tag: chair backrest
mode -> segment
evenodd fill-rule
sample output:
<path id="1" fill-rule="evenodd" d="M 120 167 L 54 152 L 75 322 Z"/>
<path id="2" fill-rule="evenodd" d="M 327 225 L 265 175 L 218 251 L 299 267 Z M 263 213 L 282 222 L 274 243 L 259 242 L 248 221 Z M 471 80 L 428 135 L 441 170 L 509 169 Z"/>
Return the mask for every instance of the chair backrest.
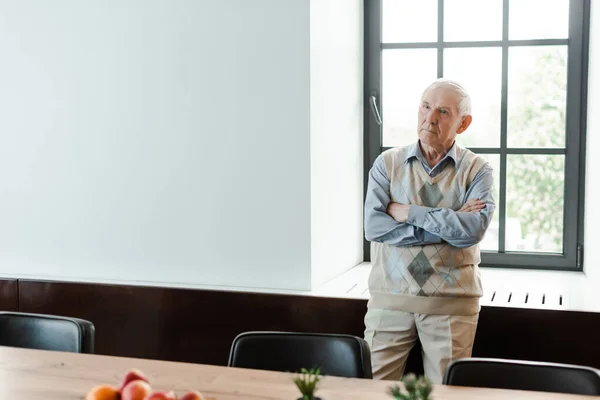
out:
<path id="1" fill-rule="evenodd" d="M 95 331 L 94 325 L 90 322 L 82 319 L 50 315 L 13 312 L 0 312 L 0 345 L 25 348 L 83 353 L 94 353 Z"/>
<path id="2" fill-rule="evenodd" d="M 573 365 L 553 363 L 498 359 L 474 358 L 468 358 L 452 361 L 446 370 L 443 383 L 449 385 L 497 388 L 519 390 L 531 390 L 549 392 L 588 395 L 600 395 L 600 372 L 592 368 Z"/>
<path id="3" fill-rule="evenodd" d="M 231 349 L 228 365 L 232 367 L 247 368 L 297 373 L 302 368 L 310 369 L 319 367 L 322 375 L 357 378 L 372 378 L 370 351 L 367 342 L 360 338 L 352 335 L 303 333 L 287 332 L 247 332 L 239 335 L 234 339 Z"/>

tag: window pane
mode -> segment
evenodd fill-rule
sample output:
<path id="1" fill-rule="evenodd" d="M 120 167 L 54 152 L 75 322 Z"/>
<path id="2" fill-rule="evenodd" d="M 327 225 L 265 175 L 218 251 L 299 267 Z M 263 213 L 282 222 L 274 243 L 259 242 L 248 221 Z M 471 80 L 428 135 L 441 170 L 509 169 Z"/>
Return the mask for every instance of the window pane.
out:
<path id="1" fill-rule="evenodd" d="M 537 39 L 560 39 L 568 38 L 569 8 L 569 0 L 511 0 L 509 4 L 509 39 L 514 40 Z"/>
<path id="2" fill-rule="evenodd" d="M 498 251 L 499 243 L 499 216 L 500 212 L 499 195 L 499 189 L 500 181 L 499 183 L 500 169 L 500 156 L 496 154 L 481 154 L 481 156 L 487 160 L 491 165 L 493 169 L 494 183 L 493 194 L 496 205 L 496 209 L 491 222 L 487 230 L 484 238 L 480 245 L 480 250 L 493 251 Z"/>
<path id="3" fill-rule="evenodd" d="M 397 42 L 428 42 L 437 41 L 438 30 L 437 6 L 438 0 L 421 0 L 417 2 L 410 0 L 383 0 L 382 5 L 382 40 L 384 43 Z M 424 20 L 428 21 L 424 26 Z"/>
<path id="4" fill-rule="evenodd" d="M 417 116 L 419 103 L 423 90 L 437 78 L 437 49 L 419 49 L 395 50 L 383 50 L 382 55 L 382 95 L 383 141 L 383 147 L 401 146 L 416 142 L 417 138 Z"/>
<path id="5" fill-rule="evenodd" d="M 565 148 L 566 119 L 567 59 L 567 46 L 535 46 L 509 48 L 508 95 L 508 147 L 530 147 Z"/>
<path id="6" fill-rule="evenodd" d="M 444 49 L 444 77 L 455 80 L 462 84 L 469 93 L 471 97 L 473 121 L 467 130 L 457 138 L 458 143 L 467 147 L 500 147 L 500 122 L 502 77 L 501 73 L 502 63 L 502 48 L 464 48 L 454 49 Z"/>
<path id="7" fill-rule="evenodd" d="M 564 194 L 564 155 L 508 155 L 507 162 L 507 185 L 506 189 L 507 203 L 506 250 L 511 251 L 519 251 L 557 253 L 563 253 L 563 216 Z"/>
<path id="8" fill-rule="evenodd" d="M 444 0 L 444 41 L 471 41 L 502 40 L 502 0 Z"/>

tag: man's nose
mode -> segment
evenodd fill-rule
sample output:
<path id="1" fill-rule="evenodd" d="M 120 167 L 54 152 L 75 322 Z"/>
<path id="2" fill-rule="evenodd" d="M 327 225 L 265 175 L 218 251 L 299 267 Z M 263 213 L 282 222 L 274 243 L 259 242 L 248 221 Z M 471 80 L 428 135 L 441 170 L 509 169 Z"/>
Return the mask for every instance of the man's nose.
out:
<path id="1" fill-rule="evenodd" d="M 432 124 L 436 124 L 437 122 L 437 111 L 433 109 L 431 109 L 427 115 L 426 120 L 428 123 Z"/>

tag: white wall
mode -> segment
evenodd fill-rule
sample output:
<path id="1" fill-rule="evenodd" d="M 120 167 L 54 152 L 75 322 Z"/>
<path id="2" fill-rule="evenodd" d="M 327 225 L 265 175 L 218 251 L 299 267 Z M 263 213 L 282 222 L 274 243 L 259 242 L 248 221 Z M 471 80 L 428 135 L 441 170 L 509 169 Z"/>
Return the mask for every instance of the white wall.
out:
<path id="1" fill-rule="evenodd" d="M 310 146 L 310 109 L 310 62 L 309 1 L 288 0 L 238 0 L 200 1 L 118 0 L 87 2 L 73 0 L 0 2 L 0 111 L 0 273 L 5 276 L 26 276 L 89 280 L 104 279 L 310 290 L 311 235 Z M 359 121 L 359 110 L 353 110 L 343 128 Z M 338 113 L 357 107 L 353 98 Z M 345 156 L 343 166 L 350 169 L 353 157 Z M 319 129 L 327 129 L 331 121 L 318 123 Z M 344 176 L 340 185 L 353 186 Z M 350 244 L 356 234 L 341 241 Z"/>
<path id="2" fill-rule="evenodd" d="M 310 14 L 311 129 L 311 222 L 312 284 L 313 288 L 344 271 L 357 265 L 363 261 L 362 241 L 363 235 L 362 223 L 363 125 L 363 0 L 312 0 Z"/>

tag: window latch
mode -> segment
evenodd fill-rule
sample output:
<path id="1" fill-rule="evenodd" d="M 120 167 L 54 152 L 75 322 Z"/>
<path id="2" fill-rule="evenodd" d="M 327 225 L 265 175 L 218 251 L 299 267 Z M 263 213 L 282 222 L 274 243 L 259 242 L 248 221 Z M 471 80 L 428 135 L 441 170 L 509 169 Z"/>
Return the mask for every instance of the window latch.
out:
<path id="1" fill-rule="evenodd" d="M 380 113 L 378 109 L 377 103 L 376 92 L 372 91 L 374 92 L 371 92 L 370 101 L 370 107 L 376 122 L 378 125 L 382 125 L 382 121 Z"/>

